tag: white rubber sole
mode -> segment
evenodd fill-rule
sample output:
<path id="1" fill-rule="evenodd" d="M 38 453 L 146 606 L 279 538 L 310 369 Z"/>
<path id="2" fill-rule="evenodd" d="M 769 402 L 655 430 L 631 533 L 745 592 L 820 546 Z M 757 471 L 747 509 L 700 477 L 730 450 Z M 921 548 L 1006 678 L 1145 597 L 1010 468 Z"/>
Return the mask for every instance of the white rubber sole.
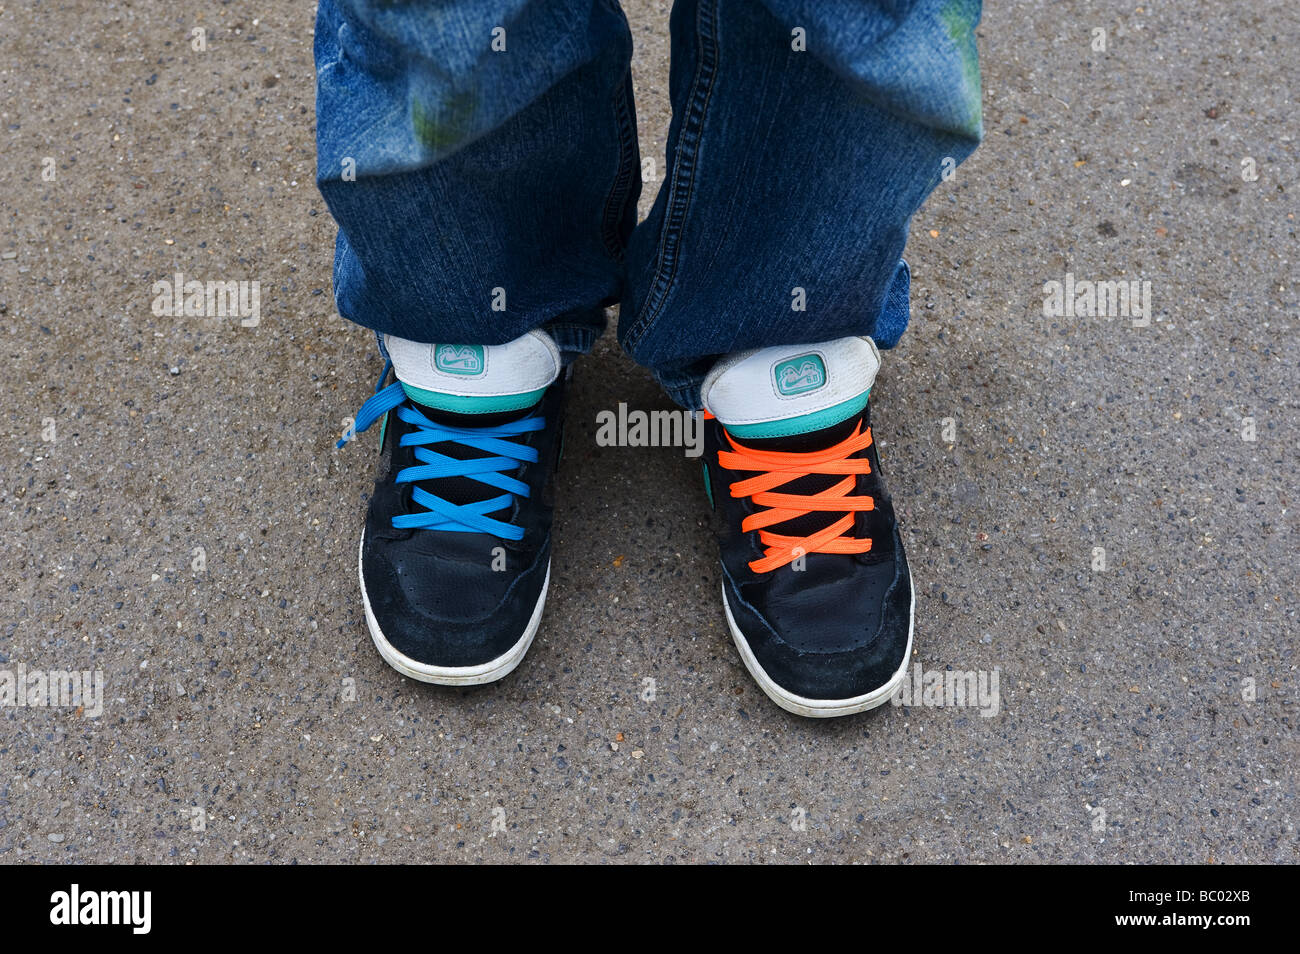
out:
<path id="1" fill-rule="evenodd" d="M 800 696 L 782 688 L 765 672 L 740 632 L 729 605 L 724 581 L 722 589 L 722 600 L 731 634 L 746 668 L 767 696 L 781 708 L 794 714 L 810 718 L 830 718 L 851 715 L 870 710 L 888 702 L 900 688 L 905 678 L 912 652 L 914 629 L 915 592 L 913 587 L 909 612 L 909 630 L 907 644 L 902 663 L 887 683 L 874 691 L 857 697 L 825 700 Z"/>
<path id="2" fill-rule="evenodd" d="M 501 679 L 514 670 L 524 658 L 539 628 L 549 586 L 550 560 L 541 592 L 522 637 L 502 655 L 485 663 L 466 667 L 442 667 L 419 662 L 398 651 L 384 636 L 372 610 L 367 594 L 361 562 L 364 545 L 363 537 L 358 557 L 358 573 L 365 616 L 372 641 L 385 662 L 404 676 L 426 683 L 448 686 L 470 686 L 490 683 Z"/>

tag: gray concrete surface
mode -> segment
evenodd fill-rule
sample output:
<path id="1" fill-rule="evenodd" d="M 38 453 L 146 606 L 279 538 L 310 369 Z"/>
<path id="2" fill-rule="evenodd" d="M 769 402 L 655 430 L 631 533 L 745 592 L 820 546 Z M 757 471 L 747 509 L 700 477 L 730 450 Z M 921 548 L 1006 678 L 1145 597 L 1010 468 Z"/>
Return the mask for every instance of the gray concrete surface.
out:
<path id="1" fill-rule="evenodd" d="M 334 315 L 329 288 L 332 225 L 313 186 L 311 5 L 277 0 L 204 4 L 0 2 L 0 322 L 6 371 L 0 377 L 0 668 L 102 670 L 104 715 L 34 707 L 0 708 L 0 861 L 250 862 L 371 861 L 792 862 L 1297 862 L 1297 844 L 1297 169 L 1300 9 L 1287 0 L 1219 4 L 995 3 L 982 26 L 987 143 L 917 214 L 909 254 L 915 273 L 912 329 L 884 363 L 875 420 L 918 582 L 916 662 L 926 669 L 999 670 L 1000 711 L 911 706 L 829 723 L 804 722 L 773 707 L 750 681 L 726 635 L 697 464 L 671 449 L 597 448 L 595 413 L 617 406 L 668 408 L 646 373 L 626 363 L 609 336 L 580 370 L 558 512 L 554 582 L 543 630 L 522 669 L 495 688 L 441 692 L 401 679 L 372 651 L 355 593 L 355 539 L 373 471 L 372 438 L 339 452 L 332 442 L 379 370 L 366 333 Z M 262 323 L 154 316 L 150 283 L 173 272 L 262 282 Z M 1155 320 L 1042 317 L 1042 284 L 1065 276 L 1151 281 Z M 662 156 L 667 126 L 666 1 L 631 0 L 644 152 Z M 208 29 L 208 51 L 190 50 L 194 26 Z M 1091 50 L 1094 28 L 1107 30 L 1107 51 Z"/>

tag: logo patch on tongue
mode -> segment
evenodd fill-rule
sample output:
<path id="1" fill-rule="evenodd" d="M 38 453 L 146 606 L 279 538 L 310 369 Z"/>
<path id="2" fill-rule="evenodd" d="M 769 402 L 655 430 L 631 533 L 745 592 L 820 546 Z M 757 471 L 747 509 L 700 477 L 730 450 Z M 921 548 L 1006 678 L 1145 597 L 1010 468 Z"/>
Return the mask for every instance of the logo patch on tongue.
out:
<path id="1" fill-rule="evenodd" d="M 824 386 L 827 378 L 825 364 L 821 356 L 813 352 L 778 362 L 774 365 L 773 373 L 777 391 L 781 396 L 793 396 L 814 391 Z"/>
<path id="2" fill-rule="evenodd" d="M 491 413 L 528 408 L 537 403 L 547 388 L 557 379 L 563 368 L 562 357 L 551 336 L 544 330 L 536 329 L 506 343 L 496 345 L 441 343 L 421 343 L 385 334 L 384 342 L 395 373 L 411 400 L 436 410 L 465 414 Z"/>
<path id="3" fill-rule="evenodd" d="M 436 369 L 445 373 L 462 376 L 479 376 L 485 372 L 485 355 L 483 346 L 473 345 L 440 344 L 435 347 L 434 364 Z"/>
<path id="4" fill-rule="evenodd" d="M 701 388 L 702 405 L 737 439 L 765 439 L 812 432 L 862 414 L 880 364 L 879 352 L 870 337 L 851 336 L 824 342 L 777 346 L 734 353 L 719 360 L 706 376 Z"/>

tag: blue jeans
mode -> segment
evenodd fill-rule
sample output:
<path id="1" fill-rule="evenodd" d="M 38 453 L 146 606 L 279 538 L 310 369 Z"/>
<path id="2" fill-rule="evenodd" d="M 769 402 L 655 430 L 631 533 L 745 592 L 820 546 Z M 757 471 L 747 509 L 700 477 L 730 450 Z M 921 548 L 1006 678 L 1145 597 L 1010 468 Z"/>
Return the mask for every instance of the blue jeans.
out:
<path id="1" fill-rule="evenodd" d="M 911 216 L 944 174 L 973 151 L 982 134 L 979 69 L 974 36 L 981 0 L 676 0 L 671 17 L 671 127 L 662 184 L 647 220 L 635 223 L 642 178 L 629 67 L 633 39 L 615 0 L 321 0 L 316 28 L 318 184 L 339 228 L 333 277 L 338 311 L 353 322 L 412 340 L 499 344 L 546 326 L 567 354 L 587 351 L 604 328 L 604 306 L 620 303 L 619 340 L 631 358 L 652 370 L 674 401 L 698 409 L 700 381 L 719 355 L 744 349 L 870 334 L 882 348 L 894 345 L 907 324 L 909 272 L 902 255 Z"/>

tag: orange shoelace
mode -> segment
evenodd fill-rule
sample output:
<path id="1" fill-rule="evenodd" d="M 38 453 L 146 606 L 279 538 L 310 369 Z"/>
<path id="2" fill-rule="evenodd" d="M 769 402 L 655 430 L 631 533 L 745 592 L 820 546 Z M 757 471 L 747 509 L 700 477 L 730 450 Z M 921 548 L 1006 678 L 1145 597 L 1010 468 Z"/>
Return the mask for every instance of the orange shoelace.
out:
<path id="1" fill-rule="evenodd" d="M 860 422 L 849 438 L 825 450 L 805 453 L 765 451 L 746 447 L 727 434 L 732 451 L 719 451 L 719 465 L 728 470 L 758 472 L 756 476 L 732 483 L 730 492 L 733 497 L 751 497 L 756 505 L 765 507 L 742 520 L 742 532 L 759 531 L 759 540 L 766 548 L 764 557 L 750 562 L 749 567 L 757 573 L 766 573 L 793 562 L 804 554 L 815 552 L 845 554 L 865 553 L 870 549 L 873 541 L 844 535 L 854 526 L 856 512 L 874 510 L 874 499 L 870 496 L 850 496 L 858 475 L 870 473 L 870 460 L 851 456 L 872 444 L 871 430 L 862 431 Z M 843 517 L 823 529 L 804 537 L 782 535 L 761 529 L 816 512 L 844 512 Z M 808 495 L 772 492 L 774 488 L 811 474 L 848 475 L 843 480 L 820 492 Z"/>

